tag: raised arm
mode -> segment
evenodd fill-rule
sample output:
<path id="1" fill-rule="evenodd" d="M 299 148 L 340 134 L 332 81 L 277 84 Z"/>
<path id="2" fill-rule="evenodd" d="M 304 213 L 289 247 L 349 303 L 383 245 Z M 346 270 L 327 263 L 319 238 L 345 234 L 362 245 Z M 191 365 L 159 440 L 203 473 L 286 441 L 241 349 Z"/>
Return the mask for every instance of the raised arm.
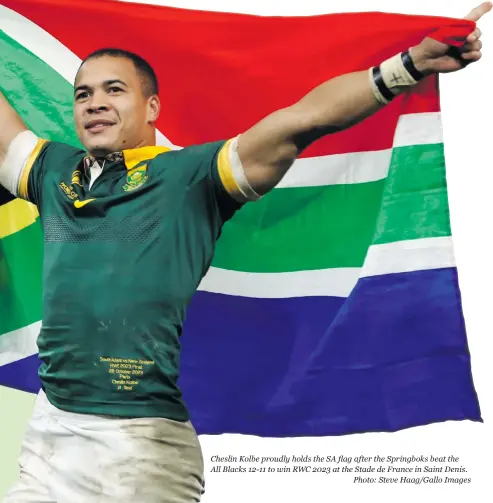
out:
<path id="1" fill-rule="evenodd" d="M 30 132 L 20 117 L 7 100 L 4 95 L 0 92 L 0 184 L 13 194 L 17 196 L 20 175 L 25 164 L 37 141 L 36 136 Z"/>
<path id="2" fill-rule="evenodd" d="M 243 185 L 243 192 L 250 195 L 249 200 L 266 193 L 279 183 L 296 158 L 308 145 L 325 135 L 348 128 L 373 114 L 397 95 L 417 83 L 420 78 L 435 73 L 446 73 L 456 71 L 481 58 L 480 30 L 476 29 L 467 39 L 457 59 L 449 55 L 449 46 L 429 38 L 403 55 L 397 55 L 376 68 L 340 76 L 324 83 L 310 92 L 294 105 L 271 114 L 240 136 L 236 149 L 243 172 L 238 184 Z M 487 1 L 472 11 L 465 19 L 477 21 L 492 8 L 492 4 Z"/>
<path id="3" fill-rule="evenodd" d="M 20 117 L 8 102 L 4 96 L 0 91 L 0 166 L 3 164 L 9 147 L 11 143 L 18 134 L 28 129 Z"/>

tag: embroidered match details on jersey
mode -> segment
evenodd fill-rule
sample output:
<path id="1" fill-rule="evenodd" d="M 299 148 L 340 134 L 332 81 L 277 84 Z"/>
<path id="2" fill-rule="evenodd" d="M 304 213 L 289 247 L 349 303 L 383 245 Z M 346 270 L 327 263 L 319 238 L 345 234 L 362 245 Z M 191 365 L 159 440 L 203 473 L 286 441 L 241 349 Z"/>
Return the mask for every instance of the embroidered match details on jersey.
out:
<path id="1" fill-rule="evenodd" d="M 188 420 L 188 414 L 177 383 L 180 365 L 180 338 L 186 307 L 210 264 L 223 224 L 242 206 L 231 196 L 231 186 L 224 183 L 220 175 L 221 155 L 227 148 L 227 142 L 217 142 L 176 150 L 159 147 L 147 147 L 110 154 L 104 159 L 92 159 L 82 150 L 57 142 L 45 142 L 36 147 L 29 170 L 24 173 L 23 194 L 38 206 L 44 233 L 44 272 L 43 321 L 38 343 L 41 365 L 39 373 L 49 401 L 63 410 L 104 415 L 165 417 L 182 421 Z M 90 179 L 95 161 L 102 167 L 96 179 Z M 70 353 L 70 365 L 65 364 Z M 228 167 L 224 163 L 223 176 Z"/>
<path id="2" fill-rule="evenodd" d="M 142 359 L 126 359 L 111 357 L 100 357 L 99 362 L 107 365 L 107 371 L 111 380 L 111 384 L 115 387 L 117 391 L 124 392 L 134 391 L 134 387 L 141 384 L 141 379 L 145 378 L 155 363 L 155 361 Z"/>

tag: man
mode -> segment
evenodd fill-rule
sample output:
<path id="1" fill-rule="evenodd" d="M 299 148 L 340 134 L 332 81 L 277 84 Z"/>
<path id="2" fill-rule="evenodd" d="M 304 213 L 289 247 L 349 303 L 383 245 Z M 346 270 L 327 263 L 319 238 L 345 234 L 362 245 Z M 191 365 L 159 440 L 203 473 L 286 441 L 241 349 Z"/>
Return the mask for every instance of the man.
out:
<path id="1" fill-rule="evenodd" d="M 343 75 L 317 87 L 296 104 L 271 114 L 238 138 L 172 151 L 155 146 L 155 123 L 160 111 L 157 81 L 151 67 L 138 56 L 112 49 L 95 52 L 84 61 L 75 80 L 74 111 L 77 133 L 87 152 L 59 143 L 47 142 L 30 132 L 4 98 L 0 96 L 0 183 L 15 195 L 38 205 L 45 238 L 43 324 L 38 341 L 43 389 L 36 402 L 21 453 L 21 477 L 5 502 L 80 502 L 111 501 L 149 503 L 199 501 L 203 490 L 203 464 L 199 444 L 177 385 L 180 356 L 179 338 L 187 305 L 210 264 L 222 226 L 245 202 L 256 200 L 278 184 L 298 155 L 316 139 L 359 123 L 428 74 L 456 71 L 481 57 L 480 31 L 476 29 L 453 58 L 448 46 L 427 38 L 419 45 L 367 71 Z M 493 7 L 485 2 L 466 17 L 476 22 Z"/>

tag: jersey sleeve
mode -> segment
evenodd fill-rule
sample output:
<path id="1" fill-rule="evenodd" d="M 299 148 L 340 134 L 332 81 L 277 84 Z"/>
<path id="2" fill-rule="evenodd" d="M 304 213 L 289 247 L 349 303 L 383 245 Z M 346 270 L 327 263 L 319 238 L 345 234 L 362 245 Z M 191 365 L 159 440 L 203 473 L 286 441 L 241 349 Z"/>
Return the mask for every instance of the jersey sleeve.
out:
<path id="1" fill-rule="evenodd" d="M 240 192 L 232 174 L 228 153 L 229 145 L 230 141 L 219 141 L 188 147 L 180 151 L 187 166 L 190 177 L 190 183 L 197 185 L 207 192 L 208 199 L 212 200 L 223 223 L 230 219 L 244 204 L 239 198 Z"/>
<path id="2" fill-rule="evenodd" d="M 28 201 L 38 206 L 41 204 L 43 189 L 43 184 L 47 170 L 57 171 L 76 153 L 81 151 L 76 148 L 62 143 L 47 141 L 49 140 L 39 139 L 37 144 L 28 159 L 20 175 L 17 193 L 19 197 Z"/>
<path id="3" fill-rule="evenodd" d="M 39 191 L 37 186 L 42 179 L 43 164 L 42 159 L 44 156 L 44 152 L 48 146 L 49 142 L 46 140 L 40 138 L 28 158 L 20 174 L 17 190 L 18 197 L 33 203 L 37 205 Z"/>
<path id="4" fill-rule="evenodd" d="M 230 163 L 228 153 L 231 140 L 220 142 L 217 146 L 217 150 L 212 160 L 209 173 L 211 185 L 219 209 L 224 222 L 228 220 L 233 216 L 235 212 L 243 206 L 244 202 L 241 202 L 241 192 L 232 174 L 232 167 Z"/>

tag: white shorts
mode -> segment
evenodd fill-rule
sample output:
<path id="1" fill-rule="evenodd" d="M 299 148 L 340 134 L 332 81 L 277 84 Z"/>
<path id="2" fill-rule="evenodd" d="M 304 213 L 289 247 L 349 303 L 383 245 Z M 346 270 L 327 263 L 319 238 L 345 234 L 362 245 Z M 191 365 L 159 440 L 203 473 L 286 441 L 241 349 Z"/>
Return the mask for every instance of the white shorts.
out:
<path id="1" fill-rule="evenodd" d="M 204 489 L 204 467 L 201 449 L 197 435 L 190 422 L 183 423 L 161 418 L 124 419 L 65 412 L 53 407 L 41 390 L 37 398 L 22 446 L 20 461 L 20 478 L 7 495 L 3 503 L 186 503 L 199 502 Z"/>

